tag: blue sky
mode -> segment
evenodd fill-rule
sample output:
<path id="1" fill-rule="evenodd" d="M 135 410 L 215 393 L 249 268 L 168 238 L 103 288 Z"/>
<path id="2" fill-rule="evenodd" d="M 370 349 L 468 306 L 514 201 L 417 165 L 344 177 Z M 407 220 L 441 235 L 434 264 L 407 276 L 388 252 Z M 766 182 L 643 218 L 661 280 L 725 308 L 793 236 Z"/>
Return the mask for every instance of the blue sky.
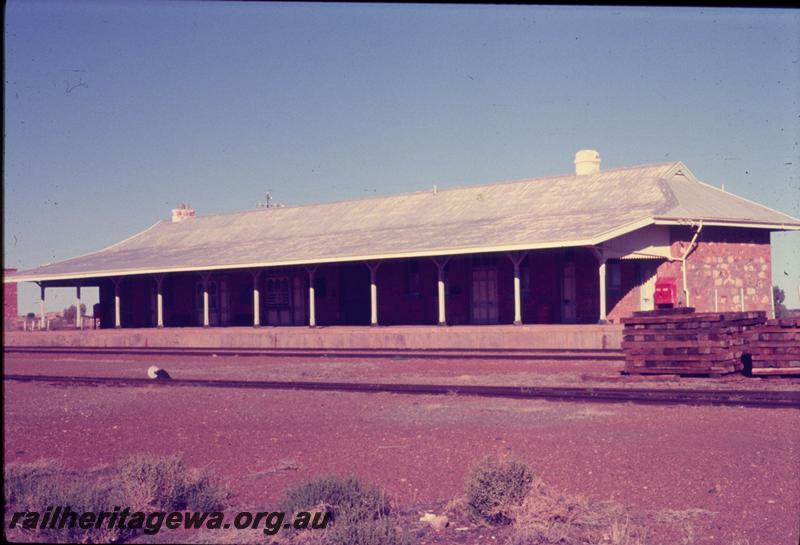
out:
<path id="1" fill-rule="evenodd" d="M 23 269 L 97 250 L 166 219 L 177 202 L 189 202 L 201 214 L 251 209 L 269 189 L 280 203 L 298 204 L 406 191 L 571 172 L 576 149 L 598 148 L 605 168 L 682 159 L 700 179 L 795 216 L 800 216 L 800 13 L 780 10 L 507 6 L 312 4 L 181 2 L 10 2 L 6 5 L 5 112 L 5 265 Z M 774 281 L 785 289 L 791 306 L 800 306 L 800 233 L 773 234 Z M 74 289 L 48 291 L 48 310 L 58 310 L 72 303 Z M 21 312 L 37 310 L 38 288 L 23 284 L 19 300 Z"/>

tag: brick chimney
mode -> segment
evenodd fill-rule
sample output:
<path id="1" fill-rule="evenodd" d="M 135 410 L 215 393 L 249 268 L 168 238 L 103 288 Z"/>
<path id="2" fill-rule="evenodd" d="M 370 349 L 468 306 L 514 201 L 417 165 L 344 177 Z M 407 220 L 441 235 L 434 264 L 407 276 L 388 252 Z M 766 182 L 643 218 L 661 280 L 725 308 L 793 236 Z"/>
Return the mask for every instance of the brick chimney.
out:
<path id="1" fill-rule="evenodd" d="M 181 203 L 178 208 L 172 209 L 172 222 L 175 223 L 180 222 L 195 216 L 195 210 L 189 207 L 188 203 Z"/>
<path id="2" fill-rule="evenodd" d="M 576 175 L 594 174 L 600 171 L 601 158 L 598 151 L 594 150 L 583 149 L 576 152 L 574 163 L 575 163 Z"/>

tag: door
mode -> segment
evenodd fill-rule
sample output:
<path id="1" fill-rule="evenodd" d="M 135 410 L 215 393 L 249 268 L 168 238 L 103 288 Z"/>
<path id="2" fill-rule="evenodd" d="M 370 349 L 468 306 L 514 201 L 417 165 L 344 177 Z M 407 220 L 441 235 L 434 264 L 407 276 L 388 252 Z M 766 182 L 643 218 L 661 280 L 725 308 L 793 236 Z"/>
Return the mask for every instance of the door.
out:
<path id="1" fill-rule="evenodd" d="M 495 267 L 477 267 L 472 269 L 472 323 L 479 324 L 493 324 L 498 322 L 497 271 Z"/>
<path id="2" fill-rule="evenodd" d="M 219 281 L 218 299 L 219 297 L 218 306 L 218 325 L 226 326 L 230 324 L 231 320 L 230 299 L 230 293 L 228 280 L 224 278 Z"/>
<path id="3" fill-rule="evenodd" d="M 656 266 L 653 264 L 646 263 L 648 264 L 640 264 L 639 270 L 640 300 L 640 310 L 646 311 L 655 309 L 654 299 L 656 276 Z"/>
<path id="4" fill-rule="evenodd" d="M 339 294 L 341 318 L 339 323 L 346 325 L 368 325 L 370 321 L 371 300 L 370 289 L 370 274 L 368 268 L 362 263 L 341 265 L 340 272 Z M 380 288 L 378 295 L 380 299 Z"/>
<path id="5" fill-rule="evenodd" d="M 293 294 L 292 301 L 294 325 L 304 325 L 306 322 L 306 295 L 307 289 L 304 279 L 296 275 L 293 280 Z"/>
<path id="6" fill-rule="evenodd" d="M 292 325 L 290 279 L 284 276 L 282 277 L 268 277 L 266 281 L 266 295 L 267 323 L 270 325 Z"/>
<path id="7" fill-rule="evenodd" d="M 575 265 L 571 262 L 563 263 L 562 276 L 562 322 L 567 323 L 574 323 L 576 320 L 576 296 L 575 273 Z"/>

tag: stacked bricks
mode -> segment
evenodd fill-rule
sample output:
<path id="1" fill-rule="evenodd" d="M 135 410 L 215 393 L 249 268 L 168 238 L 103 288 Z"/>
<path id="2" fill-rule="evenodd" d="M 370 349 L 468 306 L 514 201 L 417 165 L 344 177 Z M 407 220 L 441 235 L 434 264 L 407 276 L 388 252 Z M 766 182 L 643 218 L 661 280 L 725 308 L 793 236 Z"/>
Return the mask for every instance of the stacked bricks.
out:
<path id="1" fill-rule="evenodd" d="M 667 374 L 716 376 L 741 371 L 743 367 L 742 356 L 745 351 L 745 332 L 766 321 L 766 313 L 762 311 L 740 312 L 720 312 L 697 313 L 691 307 L 640 312 L 635 312 L 634 316 L 621 319 L 624 326 L 622 345 L 626 358 L 625 372 L 629 374 Z"/>
<path id="2" fill-rule="evenodd" d="M 747 346 L 745 351 L 750 357 L 750 363 L 753 375 L 763 375 L 800 374 L 800 316 L 781 318 L 781 319 L 768 320 L 765 324 L 754 327 L 746 333 Z"/>

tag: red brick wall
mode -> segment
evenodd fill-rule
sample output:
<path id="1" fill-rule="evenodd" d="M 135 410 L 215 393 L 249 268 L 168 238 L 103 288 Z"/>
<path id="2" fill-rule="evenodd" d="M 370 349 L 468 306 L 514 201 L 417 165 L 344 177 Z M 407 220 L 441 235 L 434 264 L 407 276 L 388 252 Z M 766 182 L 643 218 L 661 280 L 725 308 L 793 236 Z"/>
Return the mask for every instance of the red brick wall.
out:
<path id="1" fill-rule="evenodd" d="M 17 284 L 15 283 L 4 284 L 4 295 L 3 299 L 4 303 L 4 323 L 6 328 L 12 328 L 16 329 L 18 316 L 18 301 Z M 11 268 L 9 269 L 4 269 L 4 275 L 16 272 L 18 269 Z"/>
<path id="2" fill-rule="evenodd" d="M 639 260 L 609 260 L 607 267 L 607 318 L 614 323 L 619 323 L 620 318 L 632 315 L 633 312 L 640 309 L 640 268 L 641 264 Z M 611 276 L 610 269 L 613 263 L 618 264 L 620 271 L 621 282 L 618 290 L 611 288 Z"/>
<path id="3" fill-rule="evenodd" d="M 522 318 L 524 323 L 556 323 L 560 321 L 561 307 L 561 264 L 559 260 L 559 252 L 549 251 L 542 251 L 529 253 L 522 265 L 528 269 L 530 277 L 529 292 L 522 294 Z"/>
<path id="4" fill-rule="evenodd" d="M 438 320 L 438 288 L 437 281 L 438 277 L 437 268 L 431 259 L 393 261 L 385 262 L 379 268 L 377 273 L 378 291 L 378 311 L 379 323 L 383 325 L 410 324 L 418 325 L 423 324 L 436 324 Z M 417 293 L 411 293 L 409 283 L 409 276 L 413 275 L 415 270 L 419 280 Z"/>

